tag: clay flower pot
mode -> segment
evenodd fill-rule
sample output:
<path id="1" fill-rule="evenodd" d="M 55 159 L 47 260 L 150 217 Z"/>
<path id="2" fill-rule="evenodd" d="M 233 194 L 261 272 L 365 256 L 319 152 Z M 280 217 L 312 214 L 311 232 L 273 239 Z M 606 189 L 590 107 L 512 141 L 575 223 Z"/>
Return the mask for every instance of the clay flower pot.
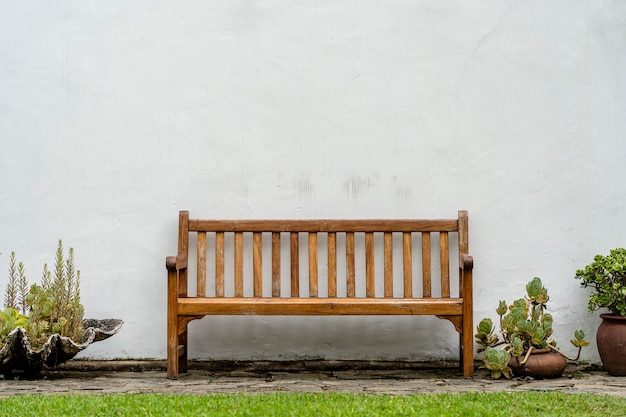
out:
<path id="1" fill-rule="evenodd" d="M 121 329 L 123 321 L 116 319 L 96 320 L 87 318 L 83 323 L 83 333 L 82 340 L 78 342 L 56 334 L 51 335 L 43 346 L 38 350 L 32 350 L 28 335 L 22 327 L 18 327 L 9 333 L 6 344 L 0 348 L 0 374 L 9 375 L 17 371 L 21 371 L 29 375 L 38 374 L 44 366 L 53 367 L 69 360 L 92 343 L 103 340 L 115 334 Z"/>
<path id="2" fill-rule="evenodd" d="M 612 376 L 626 376 L 626 317 L 607 314 L 601 314 L 600 316 L 603 320 L 597 331 L 596 341 L 599 353 L 605 370 Z"/>
<path id="3" fill-rule="evenodd" d="M 536 349 L 532 351 L 526 363 L 522 365 L 519 363 L 524 359 L 524 354 L 519 358 L 511 358 L 509 365 L 514 376 L 526 376 L 538 379 L 558 378 L 562 376 L 566 366 L 566 359 L 561 355 L 552 351 L 549 347 L 545 349 Z"/>

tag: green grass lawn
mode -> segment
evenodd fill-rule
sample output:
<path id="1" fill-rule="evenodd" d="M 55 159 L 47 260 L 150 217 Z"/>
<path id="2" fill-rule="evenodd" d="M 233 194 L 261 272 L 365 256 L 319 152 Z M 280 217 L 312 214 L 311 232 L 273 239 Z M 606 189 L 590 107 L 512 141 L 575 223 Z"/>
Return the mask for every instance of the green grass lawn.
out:
<path id="1" fill-rule="evenodd" d="M 476 393 L 399 396 L 379 396 L 355 394 L 262 394 L 211 395 L 203 396 L 150 394 L 31 396 L 17 396 L 0 399 L 0 416 L 22 417 L 31 416 L 196 416 L 415 416 L 487 416 L 491 417 L 536 416 L 598 417 L 603 416 L 626 416 L 626 399 L 595 395 L 529 392 L 525 393 Z"/>

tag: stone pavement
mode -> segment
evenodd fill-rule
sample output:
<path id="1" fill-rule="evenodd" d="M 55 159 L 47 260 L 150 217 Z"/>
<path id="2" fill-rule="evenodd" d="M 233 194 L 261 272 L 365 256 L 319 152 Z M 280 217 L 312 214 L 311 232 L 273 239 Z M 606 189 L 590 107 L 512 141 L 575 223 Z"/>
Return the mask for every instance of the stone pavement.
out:
<path id="1" fill-rule="evenodd" d="M 414 363 L 301 361 L 288 363 L 256 362 L 237 363 L 203 362 L 192 362 L 188 373 L 175 380 L 165 379 L 165 365 L 163 361 L 86 361 L 74 360 L 51 371 L 46 371 L 37 378 L 7 378 L 0 381 L 0 397 L 30 394 L 87 394 L 144 393 L 189 394 L 301 392 L 312 393 L 328 392 L 403 395 L 439 393 L 493 392 L 556 391 L 567 393 L 592 393 L 626 397 L 626 378 L 612 377 L 594 365 L 569 365 L 563 377 L 550 380 L 534 380 L 530 379 L 496 380 L 490 379 L 486 370 L 477 370 L 474 379 L 463 379 L 456 365 L 448 362 Z"/>

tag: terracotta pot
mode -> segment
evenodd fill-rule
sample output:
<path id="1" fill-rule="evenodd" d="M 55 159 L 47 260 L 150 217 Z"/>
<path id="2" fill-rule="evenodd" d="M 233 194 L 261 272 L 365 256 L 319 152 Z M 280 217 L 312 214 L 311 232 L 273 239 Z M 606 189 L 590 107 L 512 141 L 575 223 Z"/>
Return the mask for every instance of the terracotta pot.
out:
<path id="1" fill-rule="evenodd" d="M 626 317 L 606 314 L 599 315 L 603 320 L 597 331 L 596 341 L 598 350 L 605 370 L 612 376 L 626 376 Z"/>
<path id="2" fill-rule="evenodd" d="M 539 379 L 548 378 L 557 378 L 561 376 L 565 370 L 566 364 L 565 358 L 561 355 L 552 351 L 550 348 L 545 349 L 536 349 L 532 351 L 530 356 L 524 365 L 520 365 L 519 361 L 522 361 L 525 355 L 523 355 L 519 358 L 512 358 L 509 363 L 509 366 L 512 370 L 514 376 L 527 376 Z"/>

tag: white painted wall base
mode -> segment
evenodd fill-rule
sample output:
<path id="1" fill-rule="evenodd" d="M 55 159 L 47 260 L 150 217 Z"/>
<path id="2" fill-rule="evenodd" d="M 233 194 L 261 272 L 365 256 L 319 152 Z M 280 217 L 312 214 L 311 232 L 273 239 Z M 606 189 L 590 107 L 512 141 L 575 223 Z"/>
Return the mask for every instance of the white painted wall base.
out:
<path id="1" fill-rule="evenodd" d="M 9 254 L 14 249 L 33 281 L 39 278 L 43 262 L 53 262 L 57 238 L 74 247 L 83 278 L 83 299 L 88 317 L 118 317 L 127 321 L 119 335 L 90 349 L 85 355 L 100 358 L 163 358 L 165 354 L 165 256 L 175 254 L 178 209 L 189 209 L 197 217 L 237 218 L 454 217 L 458 209 L 470 210 L 470 249 L 475 258 L 475 317 L 493 316 L 498 300 L 520 297 L 528 280 L 539 275 L 550 290 L 556 335 L 564 347 L 574 328 L 583 328 L 592 338 L 600 319 L 586 311 L 587 294 L 574 279 L 575 271 L 612 247 L 624 246 L 626 93 L 626 2 L 550 1 L 546 2 L 392 1 L 226 1 L 190 2 L 141 1 L 3 3 L 0 12 L 0 285 L 6 283 Z M 192 325 L 192 357 L 225 359 L 425 359 L 457 357 L 457 337 L 450 324 L 429 318 L 239 318 L 208 319 Z M 585 359 L 598 360 L 594 345 L 583 354 Z"/>

